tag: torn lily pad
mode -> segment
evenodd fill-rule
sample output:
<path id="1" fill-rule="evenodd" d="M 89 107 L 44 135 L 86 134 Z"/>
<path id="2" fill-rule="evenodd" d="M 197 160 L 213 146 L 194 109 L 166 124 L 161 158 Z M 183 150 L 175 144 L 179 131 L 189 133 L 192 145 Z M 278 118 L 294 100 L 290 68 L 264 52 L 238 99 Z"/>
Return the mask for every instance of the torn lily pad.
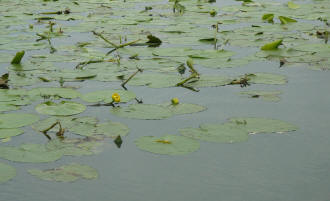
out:
<path id="1" fill-rule="evenodd" d="M 266 133 L 282 133 L 287 132 L 294 131 L 298 129 L 294 124 L 288 123 L 284 121 L 274 119 L 260 118 L 249 117 L 245 118 L 241 117 L 243 118 L 231 118 L 228 120 L 238 128 L 246 130 L 247 132 L 251 134 Z"/>
<path id="2" fill-rule="evenodd" d="M 98 178 L 98 174 L 97 170 L 89 166 L 73 163 L 71 164 L 62 166 L 57 168 L 44 170 L 32 169 L 27 171 L 31 174 L 41 179 L 46 181 L 67 182 L 73 182 L 79 179 L 87 179 L 89 180 Z"/>
<path id="3" fill-rule="evenodd" d="M 8 181 L 16 176 L 16 169 L 13 167 L 9 165 L 4 163 L 0 163 L 0 184 L 4 183 Z"/>
<path id="4" fill-rule="evenodd" d="M 200 146 L 199 142 L 190 138 L 184 137 L 185 136 L 169 135 L 164 135 L 160 137 L 152 136 L 145 136 L 138 138 L 135 142 L 136 146 L 140 149 L 146 151 L 157 154 L 172 155 L 178 155 L 187 154 L 198 150 Z"/>
<path id="5" fill-rule="evenodd" d="M 38 113 L 50 115 L 59 116 L 68 116 L 78 114 L 83 112 L 84 110 L 85 112 L 86 106 L 84 105 L 79 103 L 68 101 L 63 101 L 59 103 L 56 103 L 51 101 L 47 101 L 36 106 L 36 108 L 35 108 Z"/>
<path id="6" fill-rule="evenodd" d="M 21 129 L 15 128 L 11 128 L 13 129 L 0 129 L 0 139 L 8 138 L 11 137 L 20 135 L 24 133 L 25 132 Z"/>
<path id="7" fill-rule="evenodd" d="M 0 114 L 0 129 L 7 128 L 17 128 L 32 124 L 40 119 L 39 118 L 37 115 L 32 114 L 14 113 L 8 113 L 6 114 Z"/>
<path id="8" fill-rule="evenodd" d="M 0 158 L 3 158 L 12 161 L 18 162 L 37 163 L 43 163 L 55 161 L 61 158 L 63 154 L 62 152 L 58 151 L 49 151 L 44 145 L 38 144 L 22 144 L 22 145 L 18 147 L 10 146 L 1 146 L 0 149 Z"/>
<path id="9" fill-rule="evenodd" d="M 217 123 L 212 124 L 208 123 L 210 124 L 201 124 L 199 128 L 184 128 L 179 130 L 180 133 L 184 136 L 196 139 L 210 142 L 227 143 L 232 143 L 243 142 L 248 140 L 248 132 L 240 128 L 239 128 L 227 123 L 223 124 L 215 124 Z"/>
<path id="10" fill-rule="evenodd" d="M 81 99 L 87 102 L 94 103 L 99 102 L 103 102 L 108 103 L 112 102 L 112 94 L 117 93 L 120 95 L 120 102 L 129 102 L 129 101 L 134 99 L 136 96 L 133 92 L 124 90 L 119 90 L 119 89 L 117 90 L 106 90 L 96 91 L 84 94 L 81 97 Z"/>

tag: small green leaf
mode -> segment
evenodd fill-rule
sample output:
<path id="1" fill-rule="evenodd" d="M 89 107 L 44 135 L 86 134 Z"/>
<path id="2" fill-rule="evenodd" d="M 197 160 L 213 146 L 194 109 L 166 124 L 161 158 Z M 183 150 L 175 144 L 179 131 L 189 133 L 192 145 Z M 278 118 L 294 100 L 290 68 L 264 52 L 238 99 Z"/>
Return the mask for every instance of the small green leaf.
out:
<path id="1" fill-rule="evenodd" d="M 265 21 L 270 22 L 268 23 L 273 23 L 274 14 L 268 13 L 270 14 L 265 14 L 262 16 L 262 20 Z"/>
<path id="2" fill-rule="evenodd" d="M 268 43 L 261 47 L 261 50 L 273 50 L 278 49 L 278 46 L 281 45 L 283 40 L 281 39 L 282 40 L 277 40 L 270 43 Z"/>
<path id="3" fill-rule="evenodd" d="M 12 59 L 11 64 L 20 64 L 21 61 L 25 53 L 25 51 L 19 51 L 21 52 L 17 52 L 14 58 Z"/>
<path id="4" fill-rule="evenodd" d="M 278 17 L 281 22 L 281 24 L 285 24 L 294 22 L 298 22 L 297 21 L 291 18 L 289 18 L 284 16 L 280 16 Z"/>

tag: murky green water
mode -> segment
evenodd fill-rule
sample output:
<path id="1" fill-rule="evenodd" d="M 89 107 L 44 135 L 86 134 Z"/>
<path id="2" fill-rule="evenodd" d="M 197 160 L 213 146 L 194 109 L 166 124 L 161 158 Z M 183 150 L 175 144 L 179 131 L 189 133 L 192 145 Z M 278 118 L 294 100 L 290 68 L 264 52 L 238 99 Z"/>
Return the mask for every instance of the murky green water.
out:
<path id="1" fill-rule="evenodd" d="M 123 118 L 111 115 L 109 106 L 89 107 L 80 115 L 96 117 L 102 121 L 110 120 L 126 124 L 131 130 L 128 136 L 123 137 L 123 146 L 119 149 L 112 143 L 113 139 L 106 139 L 101 153 L 95 155 L 79 157 L 66 156 L 55 162 L 42 164 L 16 163 L 1 159 L 0 162 L 12 165 L 17 169 L 17 176 L 11 180 L 0 185 L 0 201 L 23 201 L 27 200 L 40 201 L 48 200 L 53 201 L 87 201 L 91 200 L 104 201 L 114 200 L 133 201 L 157 200 L 162 201 L 184 200 L 195 201 L 205 200 L 210 201 L 220 200 L 229 201 L 325 201 L 330 200 L 330 153 L 330 116 L 329 71 L 310 70 L 303 64 L 299 67 L 284 66 L 279 69 L 279 60 L 273 61 L 256 61 L 239 67 L 214 69 L 197 66 L 198 71 L 202 74 L 241 75 L 248 73 L 263 72 L 281 74 L 287 77 L 288 83 L 283 85 L 263 85 L 253 84 L 245 88 L 235 85 L 201 88 L 198 93 L 181 87 L 161 88 L 151 88 L 144 86 L 127 86 L 133 92 L 146 103 L 157 104 L 178 96 L 180 102 L 195 103 L 207 107 L 206 111 L 187 115 L 177 116 L 162 120 L 140 120 Z M 280 134 L 263 134 L 250 136 L 248 141 L 230 144 L 206 142 L 200 141 L 200 149 L 195 152 L 180 156 L 159 155 L 139 150 L 134 143 L 137 138 L 150 135 L 159 136 L 166 134 L 179 134 L 178 129 L 188 127 L 196 127 L 202 123 L 225 122 L 229 117 L 260 117 L 278 119 L 294 124 L 298 127 L 297 131 Z M 94 180 L 81 180 L 71 183 L 66 183 L 43 181 L 29 174 L 27 170 L 33 168 L 45 169 L 57 167 L 72 162 L 77 162 L 91 166 L 99 172 L 99 178 Z M 92 80 L 81 82 L 65 82 L 65 86 L 77 86 L 79 92 L 83 93 L 110 88 L 120 88 L 120 82 L 100 82 Z M 0 144 L 0 146 L 17 145 L 24 143 L 46 143 L 47 139 L 27 125 L 24 135 L 11 138 L 10 142 Z M 278 90 L 282 92 L 279 102 L 270 102 L 242 96 L 238 93 L 245 90 Z M 57 38 L 51 41 L 59 49 L 64 44 L 71 44 L 88 39 L 95 40 L 94 35 L 74 33 L 70 38 Z M 235 51 L 239 55 L 247 55 L 259 51 L 259 47 L 238 47 L 226 46 L 225 49 Z M 36 114 L 34 107 L 42 101 L 37 101 L 18 110 Z M 55 67 L 72 69 L 76 63 L 64 62 L 55 62 Z M 28 51 L 23 61 L 27 61 L 31 55 L 48 53 L 47 49 L 33 51 Z M 219 1 L 212 7 L 219 8 L 228 5 L 241 3 L 230 1 Z M 48 83 L 40 82 L 32 86 L 59 86 L 58 81 Z M 8 63 L 0 63 L 0 74 L 6 74 Z M 212 45 L 198 44 L 198 48 L 213 49 Z M 145 4 L 138 3 L 135 9 L 143 10 Z M 2 49 L 0 53 L 8 53 L 12 55 L 16 52 Z M 159 7 L 160 11 L 172 15 L 171 10 L 164 11 Z M 0 6 L 7 5 L 8 1 L 0 1 Z M 165 43 L 161 47 L 173 46 L 177 45 Z M 294 1 L 298 4 L 309 3 L 306 1 Z M 319 25 L 329 30 L 327 26 L 315 21 Z M 229 24 L 222 27 L 233 27 L 237 24 Z M 33 33 L 24 33 L 36 39 L 32 30 Z M 73 133 L 67 133 L 67 137 L 75 137 Z M 61 9 L 68 6 L 55 4 Z M 4 21 L 3 8 L 0 18 Z M 322 1 L 310 1 L 316 5 Z M 75 101 L 87 104 L 78 98 Z M 106 1 L 95 1 L 108 5 Z M 30 20 L 23 26 L 36 21 Z M 104 52 L 108 49 L 97 47 Z M 106 32 L 106 28 L 97 28 Z M 17 32 L 12 33 L 7 29 L 9 35 Z M 92 7 L 100 4 L 91 4 Z M 149 27 L 147 23 L 142 26 Z"/>

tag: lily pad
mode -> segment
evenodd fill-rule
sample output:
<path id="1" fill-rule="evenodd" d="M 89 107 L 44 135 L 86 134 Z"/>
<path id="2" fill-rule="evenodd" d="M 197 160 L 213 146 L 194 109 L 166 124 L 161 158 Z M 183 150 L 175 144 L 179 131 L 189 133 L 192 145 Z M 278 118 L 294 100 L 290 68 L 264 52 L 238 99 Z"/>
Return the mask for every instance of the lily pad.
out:
<path id="1" fill-rule="evenodd" d="M 239 128 L 243 129 L 250 133 L 250 134 L 265 133 L 280 133 L 294 131 L 298 129 L 294 124 L 288 123 L 284 121 L 274 119 L 260 118 L 248 117 L 246 118 L 230 118 L 229 121 L 231 122 Z"/>
<path id="2" fill-rule="evenodd" d="M 1 146 L 0 149 L 0 157 L 8 160 L 17 162 L 38 163 L 43 163 L 55 161 L 61 158 L 63 154 L 62 152 L 58 151 L 51 151 L 47 150 L 45 146 L 40 144 L 22 144 L 22 145 L 18 147 L 10 146 Z"/>
<path id="3" fill-rule="evenodd" d="M 261 47 L 261 50 L 273 50 L 277 49 L 279 45 L 281 45 L 283 40 L 277 40 L 275 41 L 274 41 L 270 43 L 268 43 Z"/>
<path id="4" fill-rule="evenodd" d="M 173 115 L 189 114 L 194 113 L 200 112 L 206 110 L 207 108 L 203 106 L 195 104 L 185 103 L 181 103 L 174 105 L 170 103 L 165 103 L 161 105 L 163 105 L 171 111 Z"/>
<path id="5" fill-rule="evenodd" d="M 3 183 L 7 182 L 8 181 L 14 177 L 16 176 L 16 169 L 13 167 L 9 165 L 4 163 L 0 163 L 0 184 Z"/>
<path id="6" fill-rule="evenodd" d="M 260 98 L 266 101 L 269 101 L 276 102 L 280 100 L 279 95 L 282 93 L 279 91 L 243 91 L 239 94 L 246 95 L 251 98 Z"/>
<path id="7" fill-rule="evenodd" d="M 188 137 L 205 141 L 211 142 L 226 143 L 230 143 L 243 142 L 248 140 L 248 132 L 240 128 L 234 126 L 230 124 L 226 123 L 227 124 L 201 124 L 199 128 L 184 128 L 179 130 L 182 135 Z"/>
<path id="8" fill-rule="evenodd" d="M 89 137 L 87 138 L 75 138 L 69 139 L 71 138 L 59 139 L 52 139 L 52 140 L 48 142 L 46 146 L 48 150 L 53 151 L 58 151 L 63 153 L 63 155 L 76 156 L 92 155 L 101 151 L 100 150 L 99 147 L 104 144 L 102 143 L 103 138 L 101 137 Z"/>
<path id="9" fill-rule="evenodd" d="M 68 101 L 63 101 L 59 103 L 51 102 L 52 101 L 48 101 L 44 103 L 42 103 L 36 106 L 36 111 L 42 114 L 52 115 L 57 116 L 68 116 L 81 113 L 81 112 L 85 111 L 86 107 L 85 105 L 79 103 Z"/>
<path id="10" fill-rule="evenodd" d="M 138 119 L 153 120 L 165 119 L 170 117 L 172 116 L 172 112 L 167 108 L 163 106 L 159 105 L 147 104 L 133 104 L 126 107 L 115 107 L 110 109 L 111 113 L 117 116 L 128 118 Z"/>
<path id="11" fill-rule="evenodd" d="M 0 129 L 0 139 L 5 138 L 7 138 L 20 135 L 24 133 L 25 132 L 21 129 L 13 128 L 11 129 Z"/>
<path id="12" fill-rule="evenodd" d="M 152 136 L 145 136 L 138 138 L 135 142 L 136 145 L 139 149 L 153 153 L 159 154 L 170 155 L 180 155 L 190 153 L 198 150 L 200 146 L 199 142 L 190 138 L 184 137 L 185 136 L 169 135 L 165 135 L 160 137 Z"/>
<path id="13" fill-rule="evenodd" d="M 79 97 L 80 95 L 80 93 L 73 89 L 67 88 L 60 88 L 51 87 L 47 88 L 35 88 L 29 91 L 28 90 L 28 95 L 32 97 L 38 96 L 43 97 L 47 97 L 47 96 L 59 98 L 73 99 Z"/>
<path id="14" fill-rule="evenodd" d="M 99 102 L 103 102 L 108 103 L 112 102 L 112 94 L 117 93 L 120 95 L 120 102 L 128 102 L 136 97 L 136 96 L 133 92 L 129 91 L 121 90 L 103 90 L 99 91 L 96 91 L 88 93 L 82 95 L 81 99 L 87 102 L 92 102 L 90 103 Z"/>
<path id="15" fill-rule="evenodd" d="M 275 85 L 279 84 L 283 84 L 287 83 L 287 81 L 286 76 L 281 75 L 277 74 L 267 73 L 253 73 L 248 75 L 249 81 L 250 83 L 261 84 L 275 84 Z"/>
<path id="16" fill-rule="evenodd" d="M 33 123 L 39 120 L 39 117 L 36 115 L 32 114 L 14 113 L 9 113 L 7 114 L 0 114 L 0 128 L 17 128 L 32 124 Z"/>
<path id="17" fill-rule="evenodd" d="M 57 168 L 44 170 L 32 169 L 27 171 L 31 174 L 41 179 L 46 181 L 67 182 L 73 182 L 81 178 L 82 179 L 94 179 L 98 178 L 98 174 L 97 170 L 89 166 L 73 163 L 71 164 L 62 166 Z"/>

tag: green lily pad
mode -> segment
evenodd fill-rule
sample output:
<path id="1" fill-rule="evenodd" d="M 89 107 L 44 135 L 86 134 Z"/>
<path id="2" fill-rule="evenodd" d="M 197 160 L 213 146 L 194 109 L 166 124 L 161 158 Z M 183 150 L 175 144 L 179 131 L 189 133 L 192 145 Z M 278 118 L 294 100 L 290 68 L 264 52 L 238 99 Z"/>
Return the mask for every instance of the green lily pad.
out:
<path id="1" fill-rule="evenodd" d="M 72 99 L 76 98 L 80 96 L 80 93 L 73 89 L 67 88 L 60 88 L 51 87 L 47 88 L 35 88 L 29 91 L 28 90 L 28 95 L 32 97 L 38 96 L 42 97 L 46 97 L 48 96 L 60 98 Z"/>
<path id="2" fill-rule="evenodd" d="M 103 90 L 99 91 L 96 91 L 84 94 L 81 97 L 81 99 L 87 102 L 92 102 L 90 103 L 99 102 L 103 102 L 108 103 L 112 102 L 112 94 L 114 93 L 118 93 L 120 96 L 120 102 L 129 102 L 129 101 L 134 99 L 136 96 L 133 92 L 129 91 L 121 90 Z"/>
<path id="3" fill-rule="evenodd" d="M 183 136 L 171 135 L 165 135 L 160 137 L 152 136 L 145 136 L 138 138 L 135 142 L 136 145 L 139 149 L 153 153 L 159 154 L 170 155 L 180 155 L 190 153 L 198 150 L 200 146 L 199 142 L 195 140 Z"/>
<path id="4" fill-rule="evenodd" d="M 0 129 L 0 139 L 3 138 L 7 138 L 20 135 L 24 133 L 25 132 L 21 129 L 13 128 L 11 129 Z"/>
<path id="5" fill-rule="evenodd" d="M 87 179 L 89 180 L 98 178 L 98 174 L 97 170 L 89 166 L 73 163 L 72 164 L 66 165 L 52 169 L 43 170 L 33 169 L 28 170 L 29 173 L 41 179 L 46 181 L 67 182 L 73 182 L 81 178 L 82 179 Z"/>
<path id="6" fill-rule="evenodd" d="M 179 130 L 180 133 L 184 136 L 205 141 L 211 142 L 226 143 L 230 143 L 243 142 L 248 140 L 248 133 L 244 130 L 227 123 L 228 124 L 201 124 L 199 128 L 184 128 Z"/>
<path id="7" fill-rule="evenodd" d="M 296 22 L 298 21 L 291 18 L 283 16 L 280 16 L 278 17 L 281 22 L 281 24 L 286 24 L 294 22 Z"/>
<path id="8" fill-rule="evenodd" d="M 288 123 L 284 121 L 274 119 L 258 118 L 249 117 L 247 118 L 230 118 L 229 121 L 231 122 L 239 128 L 243 129 L 250 133 L 250 134 L 265 133 L 280 133 L 294 131 L 298 129 L 295 125 Z"/>
<path id="9" fill-rule="evenodd" d="M 16 105 L 5 103 L 1 103 L 0 101 L 0 112 L 11 111 L 12 111 L 20 109 L 20 107 Z"/>
<path id="10" fill-rule="evenodd" d="M 7 182 L 8 181 L 14 177 L 16 176 L 16 169 L 13 167 L 9 165 L 4 163 L 0 163 L 0 184 L 3 183 Z"/>
<path id="11" fill-rule="evenodd" d="M 279 91 L 243 91 L 239 94 L 246 95 L 251 98 L 260 98 L 266 101 L 270 101 L 275 102 L 280 101 L 280 97 L 278 96 L 282 93 Z"/>
<path id="12" fill-rule="evenodd" d="M 261 84 L 275 84 L 275 85 L 279 84 L 283 84 L 287 83 L 287 81 L 286 76 L 281 75 L 277 74 L 267 73 L 253 73 L 248 75 L 249 81 L 250 83 Z"/>
<path id="13" fill-rule="evenodd" d="M 71 138 L 59 139 L 52 139 L 52 140 L 48 142 L 46 146 L 48 150 L 53 151 L 58 151 L 63 153 L 63 155 L 70 156 L 77 156 L 92 155 L 97 153 L 100 152 L 100 146 L 104 143 L 101 141 L 105 138 L 99 137 L 90 137 L 86 138 L 77 138 L 69 139 Z"/>
<path id="14" fill-rule="evenodd" d="M 10 146 L 1 146 L 0 149 L 0 157 L 8 160 L 17 162 L 38 163 L 43 163 L 55 161 L 61 158 L 63 154 L 62 152 L 58 151 L 51 151 L 47 150 L 45 146 L 40 144 L 22 144 L 22 145 L 18 147 Z"/>
<path id="15" fill-rule="evenodd" d="M 51 102 L 52 101 L 48 101 L 44 103 L 42 103 L 36 106 L 36 111 L 42 114 L 52 115 L 57 116 L 68 116 L 81 113 L 84 111 L 85 111 L 86 107 L 85 105 L 79 103 L 67 101 L 63 101 L 59 103 Z"/>
<path id="16" fill-rule="evenodd" d="M 206 110 L 207 108 L 203 106 L 195 104 L 185 103 L 181 103 L 174 105 L 170 103 L 164 103 L 162 105 L 169 109 L 172 113 L 174 115 L 188 114 L 200 112 Z"/>
<path id="17" fill-rule="evenodd" d="M 85 122 L 78 124 L 76 124 L 70 128 L 69 129 L 70 132 L 84 136 L 88 136 L 103 135 L 107 137 L 111 137 L 113 138 L 118 136 L 118 135 L 122 136 L 126 136 L 129 132 L 129 128 L 125 125 L 121 123 L 108 121 L 109 122 L 101 123 L 98 124 L 94 123 Z"/>
<path id="18" fill-rule="evenodd" d="M 9 113 L 7 114 L 0 114 L 0 128 L 17 128 L 32 124 L 40 119 L 39 118 L 37 115 L 30 114 L 16 113 Z"/>
<path id="19" fill-rule="evenodd" d="M 156 119 L 154 120 L 161 119 L 165 119 L 170 117 L 173 115 L 171 111 L 167 108 L 163 106 L 159 105 L 147 104 L 133 104 L 126 107 L 115 107 L 110 109 L 111 113 L 117 116 L 128 118 L 139 119 L 151 120 Z"/>

